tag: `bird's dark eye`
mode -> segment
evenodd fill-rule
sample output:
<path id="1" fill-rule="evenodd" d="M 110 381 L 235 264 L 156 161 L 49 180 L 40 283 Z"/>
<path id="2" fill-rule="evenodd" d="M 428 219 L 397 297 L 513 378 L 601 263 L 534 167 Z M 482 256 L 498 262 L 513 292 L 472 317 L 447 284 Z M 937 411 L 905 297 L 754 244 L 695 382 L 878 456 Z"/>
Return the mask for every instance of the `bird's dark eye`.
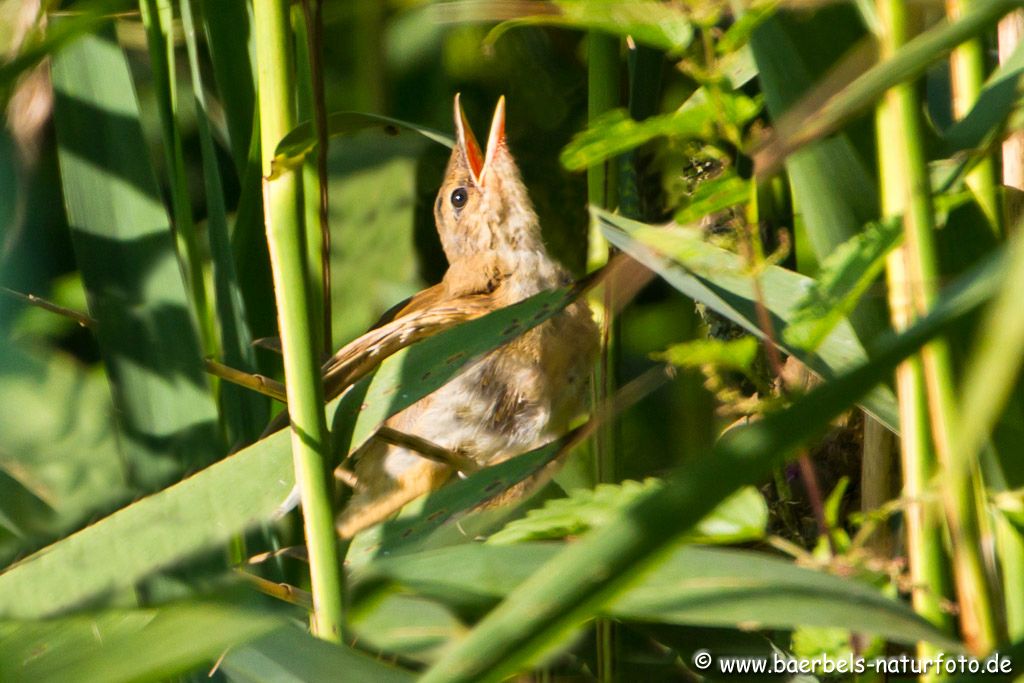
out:
<path id="1" fill-rule="evenodd" d="M 459 209 L 465 206 L 468 199 L 468 195 L 466 189 L 462 187 L 459 187 L 454 190 L 451 195 L 451 202 L 454 208 Z"/>

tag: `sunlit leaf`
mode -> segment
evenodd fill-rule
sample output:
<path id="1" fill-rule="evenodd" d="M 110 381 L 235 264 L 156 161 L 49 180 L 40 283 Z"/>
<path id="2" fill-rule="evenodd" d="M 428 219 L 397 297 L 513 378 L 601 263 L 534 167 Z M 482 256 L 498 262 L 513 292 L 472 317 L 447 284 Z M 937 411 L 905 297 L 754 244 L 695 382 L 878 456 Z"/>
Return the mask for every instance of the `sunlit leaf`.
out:
<path id="1" fill-rule="evenodd" d="M 576 536 L 605 524 L 646 490 L 664 485 L 664 481 L 652 478 L 643 482 L 627 481 L 617 484 L 600 484 L 594 489 L 579 489 L 572 491 L 568 497 L 548 501 L 543 507 L 530 510 L 524 518 L 515 520 L 487 539 L 489 544 L 503 545 Z M 763 536 L 768 519 L 767 506 L 763 498 L 755 489 L 747 487 L 728 498 L 684 536 L 685 541 L 696 543 L 734 543 L 755 540 Z"/>
<path id="2" fill-rule="evenodd" d="M 822 262 L 818 276 L 811 288 L 797 304 L 789 324 L 783 332 L 783 337 L 788 344 L 812 351 L 818 348 L 836 325 L 851 313 L 858 301 L 884 269 L 886 257 L 902 238 L 902 224 L 899 220 L 868 225 L 865 231 L 847 241 Z"/>
<path id="3" fill-rule="evenodd" d="M 751 276 L 740 256 L 706 243 L 699 232 L 679 227 L 653 227 L 596 210 L 594 214 L 609 241 L 657 272 L 680 291 L 701 302 L 758 337 L 764 338 L 765 334 L 758 321 L 756 301 Z M 760 275 L 765 305 L 771 315 L 776 336 L 775 340 L 784 351 L 798 358 L 820 375 L 829 379 L 865 361 L 866 355 L 850 324 L 841 320 L 813 354 L 785 342 L 784 331 L 794 316 L 796 305 L 814 285 L 815 280 L 776 266 L 767 266 Z M 893 431 L 899 430 L 895 396 L 885 387 L 878 387 L 864 397 L 862 405 Z"/>

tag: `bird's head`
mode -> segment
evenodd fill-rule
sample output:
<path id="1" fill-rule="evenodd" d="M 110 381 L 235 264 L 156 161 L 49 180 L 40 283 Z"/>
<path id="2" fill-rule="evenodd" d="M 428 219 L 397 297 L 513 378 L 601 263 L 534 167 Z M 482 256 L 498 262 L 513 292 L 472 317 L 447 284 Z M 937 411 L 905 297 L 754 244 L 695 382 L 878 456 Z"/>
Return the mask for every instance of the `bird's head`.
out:
<path id="1" fill-rule="evenodd" d="M 505 131 L 505 98 L 501 97 L 496 106 L 485 148 L 481 149 L 461 107 L 459 95 L 455 95 L 454 105 L 456 141 L 434 208 L 436 222 L 443 247 L 450 263 L 489 251 L 530 249 L 537 248 L 540 242 L 537 220 L 516 164 L 506 144 Z"/>

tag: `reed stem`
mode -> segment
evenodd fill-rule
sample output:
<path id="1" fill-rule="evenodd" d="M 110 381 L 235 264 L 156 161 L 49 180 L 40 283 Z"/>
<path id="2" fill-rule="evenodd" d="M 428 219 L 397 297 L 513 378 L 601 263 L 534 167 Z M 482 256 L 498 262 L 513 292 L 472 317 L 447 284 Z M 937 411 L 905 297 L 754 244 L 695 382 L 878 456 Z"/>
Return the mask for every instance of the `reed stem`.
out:
<path id="1" fill-rule="evenodd" d="M 288 402 L 296 480 L 301 494 L 303 518 L 310 568 L 313 601 L 312 632 L 320 638 L 340 643 L 342 624 L 342 580 L 327 471 L 328 437 L 320 373 L 321 339 L 311 333 L 315 328 L 310 305 L 312 297 L 301 212 L 301 183 L 296 171 L 287 171 L 270 181 L 271 164 L 278 141 L 294 127 L 294 65 L 288 3 L 284 0 L 254 0 L 258 73 L 258 103 L 261 127 L 261 151 L 265 221 L 276 298 Z"/>

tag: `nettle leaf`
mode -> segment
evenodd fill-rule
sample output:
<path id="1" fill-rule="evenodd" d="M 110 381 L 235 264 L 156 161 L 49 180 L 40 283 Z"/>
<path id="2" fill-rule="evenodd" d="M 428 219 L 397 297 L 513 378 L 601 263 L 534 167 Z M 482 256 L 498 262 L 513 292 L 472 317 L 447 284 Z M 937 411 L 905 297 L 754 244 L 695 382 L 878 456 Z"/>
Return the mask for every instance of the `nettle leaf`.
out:
<path id="1" fill-rule="evenodd" d="M 647 491 L 665 486 L 665 481 L 650 477 L 643 482 L 625 481 L 620 484 L 602 484 L 593 489 L 579 489 L 572 491 L 568 497 L 549 501 L 543 507 L 529 511 L 525 518 L 513 521 L 488 539 L 489 544 L 505 545 L 527 541 L 556 539 L 579 535 L 593 528 L 603 526 L 620 514 L 622 510 Z M 767 506 L 762 496 L 753 487 L 745 487 L 728 498 L 684 536 L 684 541 L 702 543 L 732 543 L 754 540 L 763 537 L 768 518 Z"/>
<path id="2" fill-rule="evenodd" d="M 692 341 L 671 346 L 664 352 L 654 355 L 656 359 L 665 361 L 677 366 L 684 367 L 699 368 L 706 365 L 710 365 L 720 369 L 749 373 L 758 354 L 759 344 L 756 338 L 747 336 L 732 340 L 709 339 Z"/>
<path id="3" fill-rule="evenodd" d="M 887 254 L 899 243 L 903 233 L 900 221 L 896 219 L 868 225 L 866 229 L 845 242 L 823 261 L 818 277 L 797 304 L 789 324 L 783 334 L 786 342 L 808 350 L 816 350 L 837 325 L 851 313 L 864 293 L 884 269 Z"/>
<path id="4" fill-rule="evenodd" d="M 751 196 L 751 182 L 737 176 L 730 171 L 718 177 L 700 184 L 693 193 L 687 206 L 678 211 L 675 216 L 675 222 L 682 224 L 694 224 L 699 222 L 705 217 L 746 202 Z"/>
<path id="5" fill-rule="evenodd" d="M 761 109 L 761 101 L 736 93 L 722 93 L 712 101 L 702 88 L 677 111 L 648 118 L 642 121 L 633 120 L 625 109 L 612 110 L 593 121 L 589 128 L 576 136 L 563 150 L 560 157 L 562 164 L 569 170 L 582 170 L 643 144 L 657 137 L 669 137 L 678 140 L 713 138 L 717 124 L 723 120 L 737 127 L 748 123 Z"/>

